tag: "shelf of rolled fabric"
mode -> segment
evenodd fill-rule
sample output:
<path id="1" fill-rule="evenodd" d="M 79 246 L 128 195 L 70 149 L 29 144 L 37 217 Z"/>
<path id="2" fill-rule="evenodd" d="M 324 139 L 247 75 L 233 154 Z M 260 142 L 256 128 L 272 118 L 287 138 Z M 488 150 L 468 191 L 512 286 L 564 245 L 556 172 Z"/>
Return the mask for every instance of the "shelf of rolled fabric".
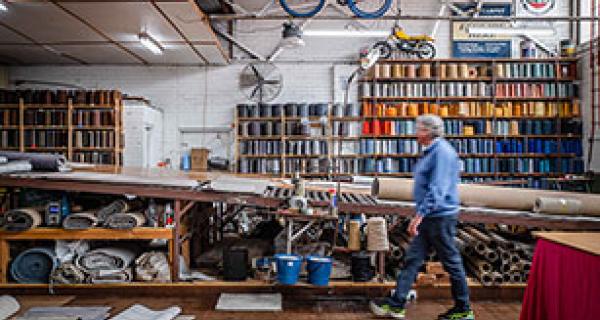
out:
<path id="1" fill-rule="evenodd" d="M 574 99 L 573 97 L 504 97 L 479 96 L 457 97 L 433 97 L 435 96 L 427 97 L 400 97 L 378 96 L 363 96 L 359 99 L 362 101 L 370 101 L 374 100 L 381 101 L 460 101 L 458 102 L 467 101 L 490 101 L 494 100 L 499 101 L 570 101 Z"/>
<path id="2" fill-rule="evenodd" d="M 530 135 L 515 135 L 507 134 L 505 135 L 483 134 L 481 135 L 445 135 L 446 138 L 520 138 L 524 139 L 529 138 L 551 138 L 555 139 L 560 138 L 581 138 L 581 135 L 577 134 L 552 134 Z M 398 139 L 402 138 L 407 139 L 414 139 L 418 136 L 405 134 L 399 135 L 393 135 L 371 134 L 363 134 L 360 138 L 381 138 Z"/>
<path id="3" fill-rule="evenodd" d="M 37 228 L 25 231 L 18 232 L 8 231 L 0 231 L 0 241 L 5 240 L 74 240 L 82 239 L 89 240 L 141 240 L 164 239 L 172 240 L 173 236 L 173 229 L 165 228 L 139 227 L 129 230 L 119 230 L 100 228 L 95 228 L 84 230 L 67 230 L 59 228 Z"/>

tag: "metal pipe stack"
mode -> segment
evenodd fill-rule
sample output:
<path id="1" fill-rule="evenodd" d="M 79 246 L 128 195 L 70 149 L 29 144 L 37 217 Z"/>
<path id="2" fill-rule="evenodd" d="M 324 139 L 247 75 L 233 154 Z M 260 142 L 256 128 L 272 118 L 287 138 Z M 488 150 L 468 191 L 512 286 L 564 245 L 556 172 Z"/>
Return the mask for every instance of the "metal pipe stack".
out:
<path id="1" fill-rule="evenodd" d="M 533 246 L 518 241 L 508 240 L 494 231 L 478 229 L 471 226 L 465 226 L 457 230 L 456 243 L 463 256 L 464 264 L 467 272 L 477 278 L 484 286 L 499 285 L 503 283 L 517 283 L 526 281 L 529 273 L 533 251 Z"/>

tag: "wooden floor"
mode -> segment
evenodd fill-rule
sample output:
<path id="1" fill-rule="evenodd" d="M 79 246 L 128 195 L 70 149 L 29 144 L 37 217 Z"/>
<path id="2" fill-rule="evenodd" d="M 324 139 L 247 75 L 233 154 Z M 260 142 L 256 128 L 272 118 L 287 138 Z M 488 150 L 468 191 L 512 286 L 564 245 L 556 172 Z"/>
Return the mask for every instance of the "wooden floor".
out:
<path id="1" fill-rule="evenodd" d="M 304 298 L 300 299 L 284 298 L 284 313 L 218 312 L 214 310 L 218 295 L 210 295 L 179 297 L 85 296 L 29 296 L 16 296 L 22 306 L 19 316 L 30 307 L 37 306 L 112 306 L 111 314 L 114 315 L 135 303 L 139 303 L 155 309 L 165 308 L 174 305 L 179 305 L 183 310 L 183 314 L 195 315 L 198 320 L 210 319 L 221 320 L 300 320 L 337 320 L 374 319 L 369 312 L 367 302 L 363 297 L 357 296 L 344 297 L 343 300 L 331 300 L 332 296 L 310 299 Z M 478 301 L 473 303 L 473 307 L 477 320 L 509 320 L 518 319 L 521 305 L 520 301 L 505 302 L 487 301 Z M 410 305 L 407 312 L 408 319 L 421 320 L 436 319 L 438 313 L 445 312 L 452 302 L 444 300 L 421 300 Z"/>

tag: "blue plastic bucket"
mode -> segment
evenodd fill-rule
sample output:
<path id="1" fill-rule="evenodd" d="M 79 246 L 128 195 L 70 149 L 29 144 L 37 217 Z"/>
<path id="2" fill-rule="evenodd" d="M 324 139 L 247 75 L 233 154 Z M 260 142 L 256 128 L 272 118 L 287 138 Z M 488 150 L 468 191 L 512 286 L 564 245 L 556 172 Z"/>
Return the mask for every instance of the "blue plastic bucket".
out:
<path id="1" fill-rule="evenodd" d="M 302 261 L 302 257 L 297 255 L 277 254 L 274 257 L 276 262 L 277 270 L 277 279 L 280 284 L 289 285 L 293 285 L 297 283 L 299 275 L 301 268 Z"/>
<path id="2" fill-rule="evenodd" d="M 328 285 L 331 272 L 333 259 L 329 257 L 312 256 L 308 256 L 307 260 L 308 282 L 314 285 L 321 286 L 326 286 Z"/>

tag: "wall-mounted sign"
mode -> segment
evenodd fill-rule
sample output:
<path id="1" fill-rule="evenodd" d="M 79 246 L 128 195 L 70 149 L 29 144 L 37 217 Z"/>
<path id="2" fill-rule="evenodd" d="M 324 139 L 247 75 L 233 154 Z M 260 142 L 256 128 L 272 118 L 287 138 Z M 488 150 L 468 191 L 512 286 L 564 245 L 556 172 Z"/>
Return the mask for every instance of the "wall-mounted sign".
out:
<path id="1" fill-rule="evenodd" d="M 536 15 L 544 15 L 548 13 L 553 10 L 556 5 L 556 0 L 520 0 L 522 8 L 529 13 Z"/>
<path id="2" fill-rule="evenodd" d="M 498 22 L 492 21 L 488 22 L 482 21 L 457 21 L 452 23 L 452 38 L 453 42 L 452 49 L 452 56 L 456 58 L 511 58 L 511 36 L 499 34 L 471 34 L 468 29 L 474 27 L 481 29 L 506 29 L 511 27 L 509 22 Z M 482 6 L 478 16 L 510 16 L 512 7 L 510 3 L 486 4 Z M 469 12 L 475 8 L 475 3 L 454 3 L 456 7 L 465 12 Z"/>

